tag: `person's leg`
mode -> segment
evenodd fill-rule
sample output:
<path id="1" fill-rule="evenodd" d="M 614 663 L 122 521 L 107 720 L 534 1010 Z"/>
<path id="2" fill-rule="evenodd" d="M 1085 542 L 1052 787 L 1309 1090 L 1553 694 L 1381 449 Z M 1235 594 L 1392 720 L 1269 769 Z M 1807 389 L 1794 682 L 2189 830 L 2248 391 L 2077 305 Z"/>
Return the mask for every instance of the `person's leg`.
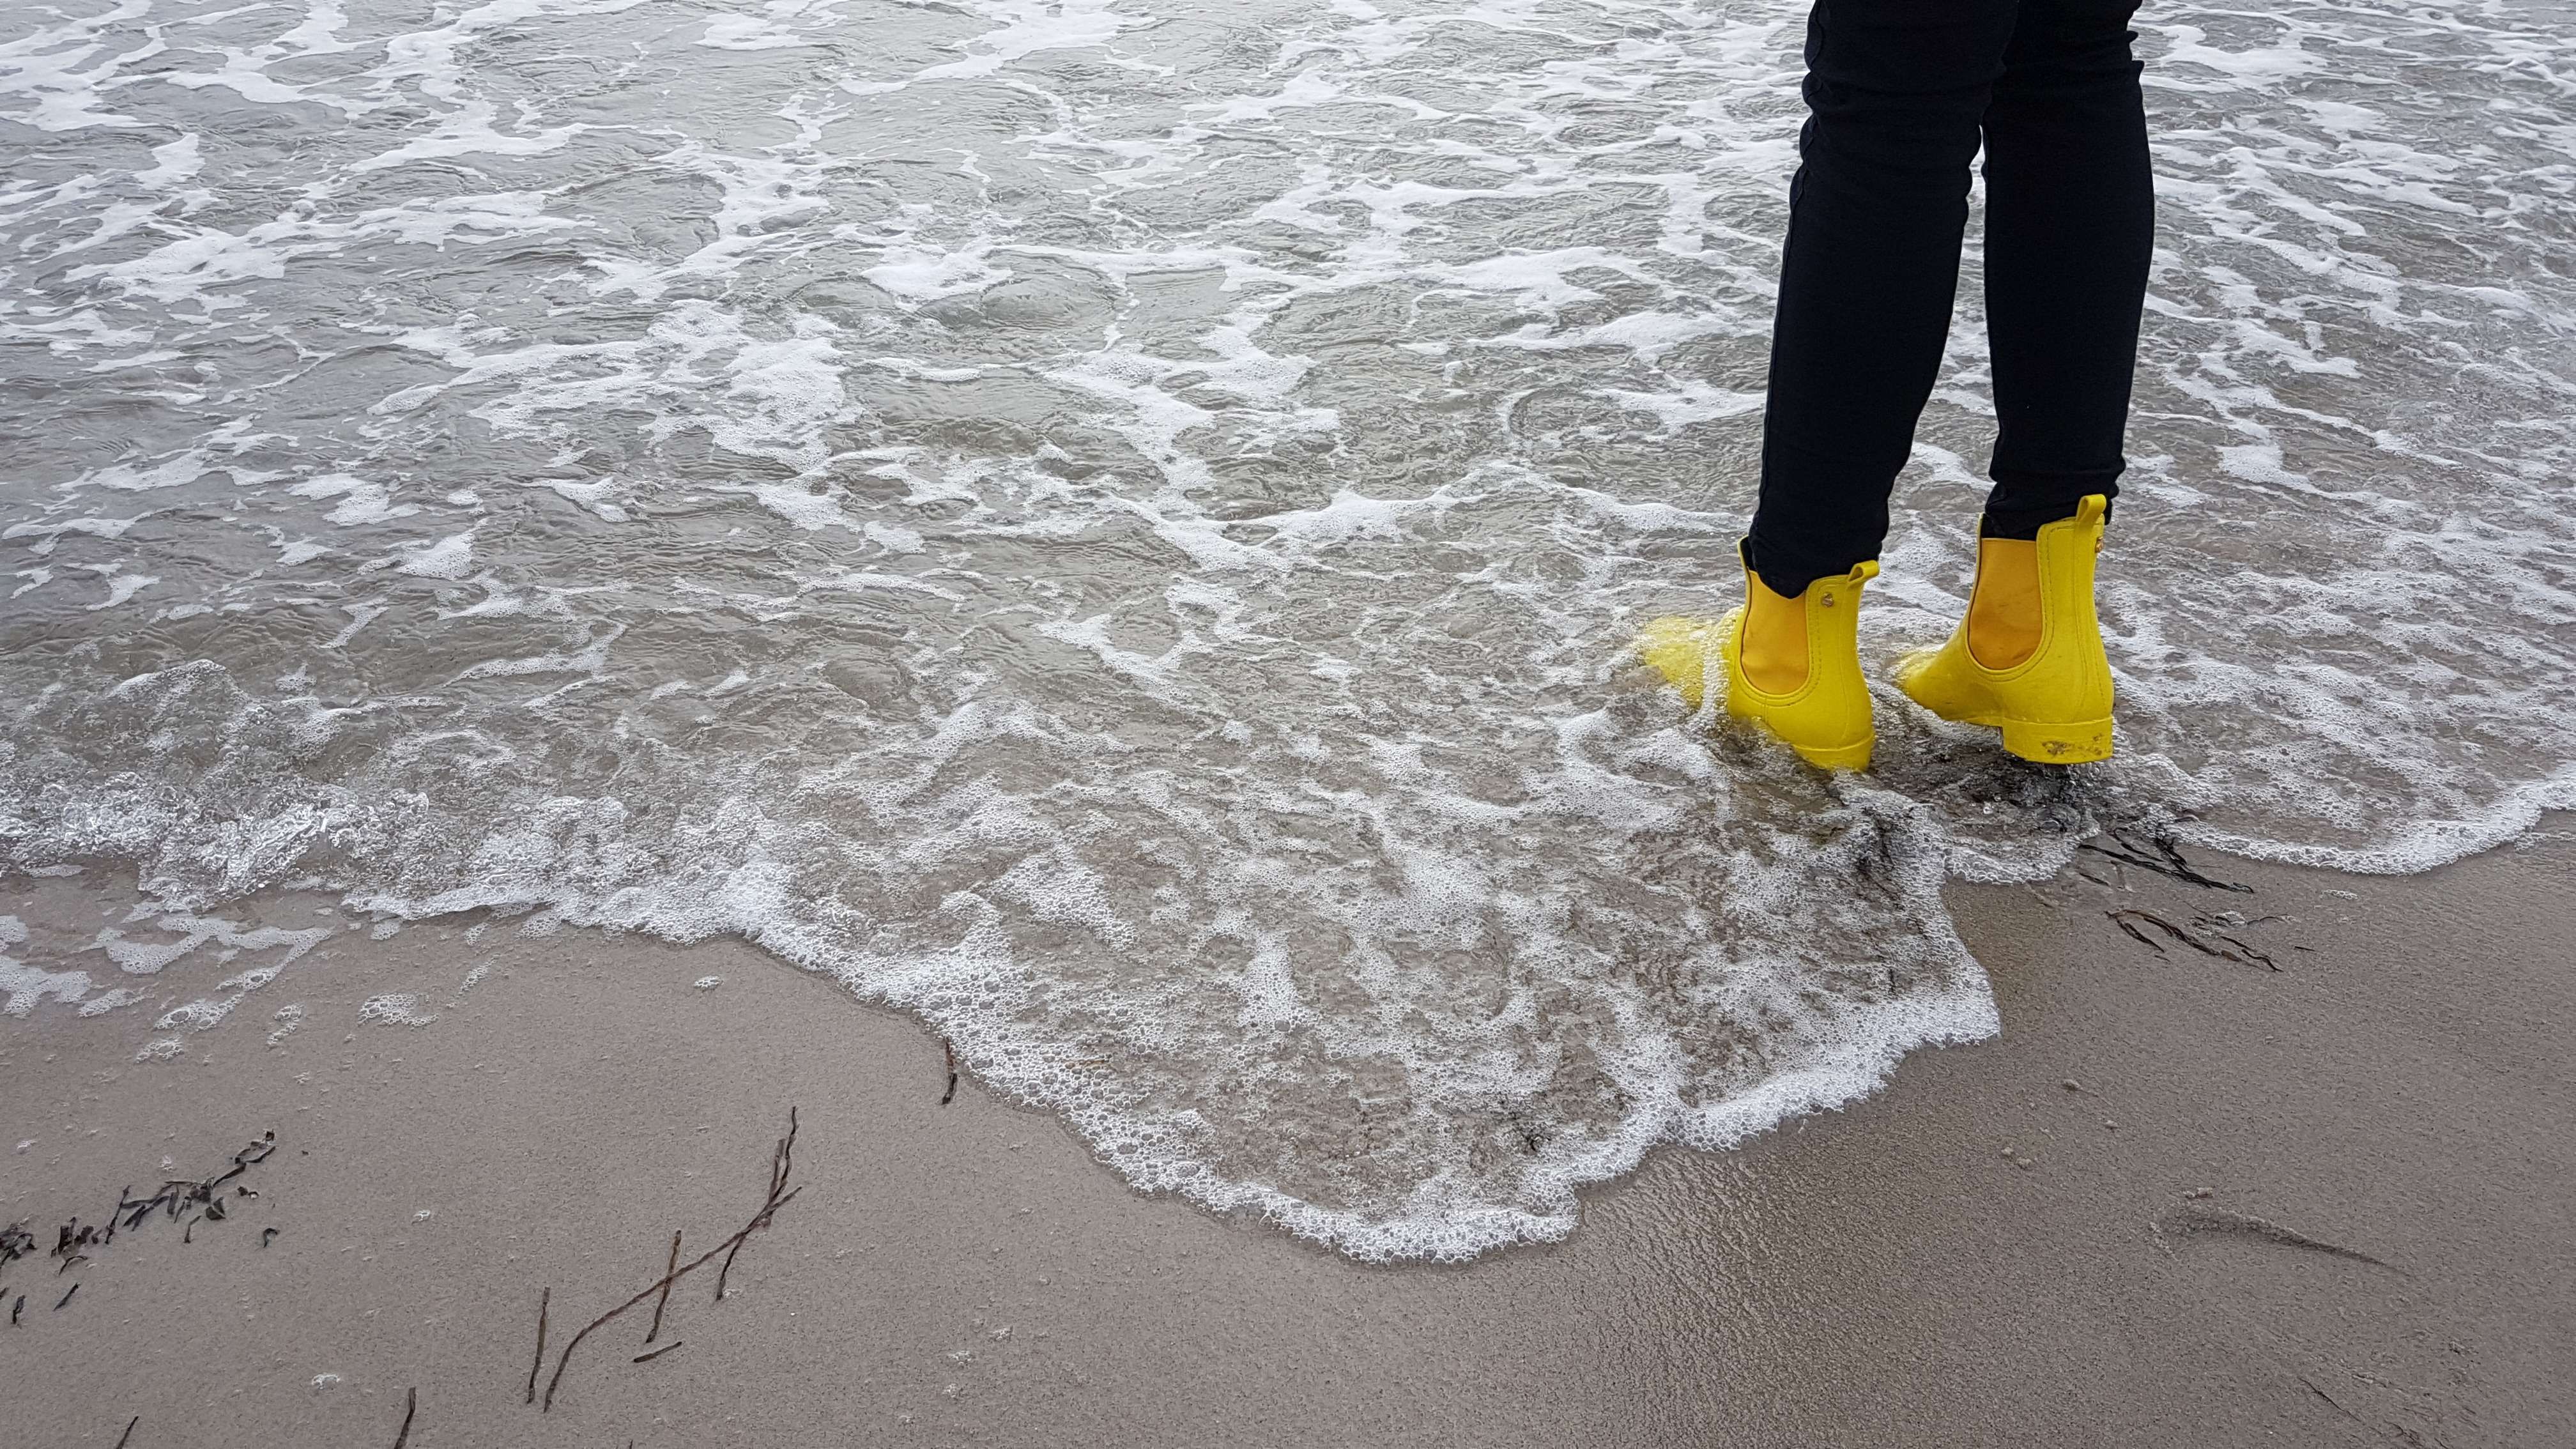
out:
<path id="1" fill-rule="evenodd" d="M 2152 231 L 2152 198 L 2141 96 L 2126 28 L 2135 0 L 2025 0 L 1985 122 L 1988 193 L 1987 297 L 1999 432 L 1969 614 L 1947 644 L 1901 661 L 1896 683 L 1917 703 L 1946 719 L 1999 728 L 2004 750 L 2028 760 L 2065 765 L 2107 759 L 2114 751 L 2115 684 L 2094 605 L 2096 560 L 2118 473 Z"/>
<path id="2" fill-rule="evenodd" d="M 1994 482 L 1982 531 L 1985 536 L 2031 539 L 2042 524 L 2074 516 L 2081 499 L 2093 493 L 2115 498 L 2152 243 L 2154 203 L 2142 93 L 2128 25 L 2138 0 L 2024 0 L 1985 116 L 1986 242 L 1985 281 L 1999 435 L 1990 469 Z"/>
<path id="3" fill-rule="evenodd" d="M 1955 298 L 1970 172 L 2021 0 L 1818 0 L 1809 21 L 1805 94 L 1812 113 L 1801 137 L 1774 334 L 1758 508 L 1746 544 L 1751 567 L 1771 590 L 1792 601 L 1815 579 L 1844 573 L 1878 554 L 1888 525 L 1888 494 L 1910 451 L 1913 429 L 1936 377 Z"/>
<path id="4" fill-rule="evenodd" d="M 2074 517 L 2086 495 L 2115 498 L 2152 240 L 2153 196 L 2141 88 L 2128 25 L 2138 0 L 2025 0 L 1985 120 L 1987 203 L 1986 291 L 1999 434 L 1990 470 L 1995 482 L 1981 523 L 1978 580 L 1968 616 L 1968 644 L 1979 661 L 1994 669 L 2016 666 L 2039 646 L 2041 589 L 2035 541 L 2042 526 Z"/>

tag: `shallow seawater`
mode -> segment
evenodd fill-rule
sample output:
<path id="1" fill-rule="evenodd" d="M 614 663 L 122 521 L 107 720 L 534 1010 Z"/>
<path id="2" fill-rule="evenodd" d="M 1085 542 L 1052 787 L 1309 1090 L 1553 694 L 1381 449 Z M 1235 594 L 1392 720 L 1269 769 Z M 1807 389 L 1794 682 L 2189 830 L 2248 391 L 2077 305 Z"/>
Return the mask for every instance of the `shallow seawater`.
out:
<path id="1" fill-rule="evenodd" d="M 2152 7 L 2145 26 L 2162 214 L 2128 483 L 2105 568 L 2124 752 L 2110 765 L 2052 775 L 1884 695 L 1880 768 L 1831 782 L 1688 714 L 1626 651 L 1645 619 L 1722 606 L 1749 497 L 1804 12 L 1761 3 L 682 0 L 68 0 L 0 12 L 0 864 L 131 876 L 173 912 L 175 944 L 106 938 L 81 981 L 0 959 L 16 1013 L 50 997 L 150 1010 L 151 974 L 195 943 L 285 968 L 313 942 L 224 926 L 226 903 L 285 884 L 330 889 L 387 918 L 469 911 L 694 939 L 732 932 L 931 1022 L 991 1084 L 1057 1110 L 1122 1174 L 1374 1257 L 1459 1257 L 1572 1229 L 1575 1186 L 1621 1173 L 1659 1141 L 1713 1146 L 1869 1090 L 1907 1049 L 1995 1030 L 1988 988 L 1942 910 L 1942 881 L 2043 876 L 2100 824 L 2356 870 L 2416 870 L 2508 838 L 2575 797 L 2576 46 L 2564 7 L 2506 3 Z M 1862 635 L 1874 663 L 1940 636 L 1962 605 L 1990 406 L 1973 282 Z M 170 1040 L 269 1020 L 212 1008 L 163 1017 Z"/>

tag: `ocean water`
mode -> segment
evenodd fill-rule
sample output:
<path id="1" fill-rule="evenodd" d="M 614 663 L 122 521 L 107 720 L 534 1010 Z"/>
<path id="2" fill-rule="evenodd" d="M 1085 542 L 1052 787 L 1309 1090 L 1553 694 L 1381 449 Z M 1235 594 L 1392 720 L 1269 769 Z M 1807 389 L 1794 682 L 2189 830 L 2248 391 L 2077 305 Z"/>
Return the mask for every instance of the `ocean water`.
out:
<path id="1" fill-rule="evenodd" d="M 1375 1258 L 1460 1257 L 1573 1229 L 1575 1193 L 1669 1141 L 1712 1147 L 1871 1090 L 1909 1049 L 1996 1030 L 1988 987 L 1942 909 L 1944 880 L 2044 877 L 2099 826 L 2361 871 L 2414 871 L 2508 839 L 2576 798 L 2576 14 L 2545 3 L 2156 4 L 2143 19 L 2162 213 L 2127 489 L 2104 568 L 2123 753 L 2072 773 L 2028 767 L 1884 694 L 1880 767 L 1831 781 L 1685 711 L 1627 651 L 1646 618 L 1723 607 L 1751 485 L 1803 16 L 1789 0 L 487 0 L 59 0 L 0 11 L 0 874 L 86 871 L 141 885 L 155 911 L 66 959 L 0 960 L 9 1013 L 153 1011 L 169 1056 L 195 1032 L 293 1032 L 298 959 L 328 933 L 247 928 L 226 911 L 256 891 L 319 887 L 390 923 L 467 912 L 692 940 L 731 933 L 929 1022 L 993 1087 L 1054 1109 L 1126 1177 Z M 1862 630 L 1873 664 L 1941 636 L 1962 606 L 1991 407 L 1973 284 Z"/>

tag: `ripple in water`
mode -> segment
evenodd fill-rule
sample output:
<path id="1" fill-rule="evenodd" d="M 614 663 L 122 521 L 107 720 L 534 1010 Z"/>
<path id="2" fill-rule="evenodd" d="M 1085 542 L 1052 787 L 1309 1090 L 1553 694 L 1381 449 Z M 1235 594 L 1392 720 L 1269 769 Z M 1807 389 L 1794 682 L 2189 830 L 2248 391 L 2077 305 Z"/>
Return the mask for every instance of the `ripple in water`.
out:
<path id="1" fill-rule="evenodd" d="M 732 932 L 932 1022 L 991 1083 L 1057 1109 L 1133 1182 L 1256 1212 L 1361 1257 L 1459 1257 L 1572 1229 L 1574 1193 L 1668 1140 L 1711 1146 L 1870 1090 L 1906 1049 L 1994 1031 L 1988 988 L 1942 912 L 1942 880 L 2044 875 L 2098 822 L 2142 822 L 2251 855 L 2412 870 L 2500 841 L 2575 798 L 2569 328 L 2576 40 L 2532 5 L 2290 4 L 2263 15 L 2164 5 L 2145 31 L 2163 209 L 2129 485 L 2105 571 L 2124 754 L 2074 777 L 2025 770 L 1886 694 L 1879 770 L 1830 782 L 1687 716 L 1624 653 L 1643 619 L 1722 603 L 1750 490 L 1774 264 L 1796 119 L 1798 4 L 1318 3 L 491 0 L 487 4 L 74 0 L 0 15 L 0 325 L 10 469 L 0 495 L 0 859 L 23 871 L 111 861 L 209 933 L 226 901 L 300 883 L 403 918 L 476 909 L 692 940 Z M 1939 636 L 1963 603 L 1990 399 L 1972 294 L 1862 636 L 1875 665 Z M 33 1004 L 87 985 L 0 961 Z"/>

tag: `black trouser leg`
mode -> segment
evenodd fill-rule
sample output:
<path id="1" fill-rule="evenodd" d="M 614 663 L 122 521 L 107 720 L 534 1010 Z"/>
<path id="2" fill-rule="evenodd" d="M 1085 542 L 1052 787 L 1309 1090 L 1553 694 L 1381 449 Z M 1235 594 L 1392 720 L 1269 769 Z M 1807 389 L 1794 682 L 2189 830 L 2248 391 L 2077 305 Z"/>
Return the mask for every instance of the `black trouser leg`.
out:
<path id="1" fill-rule="evenodd" d="M 2138 107 L 2136 73 L 2109 65 L 2106 35 L 2126 58 L 2128 0 L 1818 0 L 1809 21 L 1807 100 L 1775 328 L 1759 502 L 1748 551 L 1767 585 L 1785 595 L 1878 554 L 1888 525 L 1887 498 L 1938 370 L 1955 294 L 1971 162 L 1991 121 L 2011 132 L 2004 190 L 1989 223 L 2015 232 L 1989 270 L 2011 296 L 1996 324 L 1998 406 L 2015 410 L 1997 454 L 2000 504 L 2048 508 L 2067 487 L 2105 492 L 2116 473 L 2143 278 L 2144 150 Z M 2056 245 L 2108 247 L 2106 259 L 2052 257 Z M 2102 217 L 2076 215 L 2107 193 L 2119 203 Z M 2109 177 L 2076 177 L 2098 158 Z M 2065 185 L 2082 200 L 2062 205 L 2053 189 Z"/>
<path id="2" fill-rule="evenodd" d="M 2154 200 L 2142 96 L 2128 28 L 2138 0 L 2025 0 L 1984 122 L 1987 225 L 1985 284 L 1999 430 L 1983 532 L 1990 536 L 2033 538 L 2040 525 L 2072 516 L 2086 494 L 2116 495 L 2152 241 Z"/>

